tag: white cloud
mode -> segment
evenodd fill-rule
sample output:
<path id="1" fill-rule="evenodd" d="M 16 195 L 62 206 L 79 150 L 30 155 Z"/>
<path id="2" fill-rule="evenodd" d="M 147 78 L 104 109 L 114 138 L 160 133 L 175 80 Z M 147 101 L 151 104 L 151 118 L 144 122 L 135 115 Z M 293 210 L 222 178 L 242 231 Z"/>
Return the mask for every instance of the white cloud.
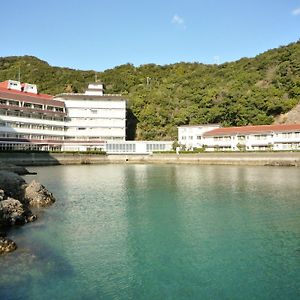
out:
<path id="1" fill-rule="evenodd" d="M 181 25 L 185 26 L 184 25 L 184 19 L 178 15 L 176 13 L 173 17 L 171 22 L 174 24 Z"/>
<path id="2" fill-rule="evenodd" d="M 292 11 L 292 15 L 296 15 L 294 16 L 300 15 L 300 7 L 298 8 L 297 8 Z"/>

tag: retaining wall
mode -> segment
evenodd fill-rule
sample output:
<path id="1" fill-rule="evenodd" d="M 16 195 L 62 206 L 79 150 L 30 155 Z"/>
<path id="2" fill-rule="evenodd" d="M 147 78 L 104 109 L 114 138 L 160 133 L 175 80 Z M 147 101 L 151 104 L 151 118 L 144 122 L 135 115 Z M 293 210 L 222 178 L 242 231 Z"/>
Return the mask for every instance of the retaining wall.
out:
<path id="1" fill-rule="evenodd" d="M 106 155 L 84 154 L 75 154 L 69 153 L 65 154 L 49 153 L 0 153 L 0 160 L 4 162 L 25 166 L 78 164 L 92 164 L 115 163 L 166 163 L 187 164 L 220 165 L 254 165 L 261 166 L 265 165 L 278 166 L 300 166 L 300 152 L 275 152 L 227 153 L 222 153 L 217 153 L 182 154 L 179 155 L 173 154 L 134 155 Z"/>

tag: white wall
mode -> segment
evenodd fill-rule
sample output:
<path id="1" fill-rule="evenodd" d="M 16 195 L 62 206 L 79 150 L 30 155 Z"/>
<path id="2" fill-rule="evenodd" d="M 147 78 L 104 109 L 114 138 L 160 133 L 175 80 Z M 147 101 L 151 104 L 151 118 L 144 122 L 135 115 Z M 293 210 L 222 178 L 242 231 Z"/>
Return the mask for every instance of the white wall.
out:
<path id="1" fill-rule="evenodd" d="M 105 150 L 108 154 L 115 154 L 119 153 L 128 154 L 150 154 L 156 151 L 168 151 L 172 150 L 173 141 L 125 141 L 123 142 L 107 142 Z"/>
<path id="2" fill-rule="evenodd" d="M 88 100 L 88 96 L 82 95 L 82 99 L 68 99 L 67 95 L 65 100 L 63 96 L 59 99 L 64 100 L 68 117 L 66 124 L 67 127 L 66 136 L 75 137 L 79 137 L 83 136 L 88 137 L 98 137 L 102 140 L 110 140 L 116 138 L 125 140 L 126 136 L 126 99 L 114 100 L 109 100 L 105 97 L 99 95 L 94 97 L 94 100 Z"/>
<path id="3" fill-rule="evenodd" d="M 203 140 L 203 135 L 204 133 L 220 127 L 221 126 L 213 124 L 211 125 L 204 125 L 186 126 L 182 126 L 178 127 L 178 140 L 179 144 L 184 145 L 188 149 L 196 148 L 200 148 L 205 144 Z"/>

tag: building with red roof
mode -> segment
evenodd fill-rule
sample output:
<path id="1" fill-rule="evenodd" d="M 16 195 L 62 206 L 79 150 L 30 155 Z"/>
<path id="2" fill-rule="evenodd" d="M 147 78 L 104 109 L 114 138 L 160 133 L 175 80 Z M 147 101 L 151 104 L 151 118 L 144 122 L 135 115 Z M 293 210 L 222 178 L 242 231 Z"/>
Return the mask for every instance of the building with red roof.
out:
<path id="1" fill-rule="evenodd" d="M 182 141 L 187 140 L 191 143 L 190 140 L 198 140 L 199 147 L 203 147 L 208 151 L 252 151 L 275 150 L 279 151 L 284 150 L 300 150 L 300 124 L 291 124 L 287 125 L 281 124 L 283 125 L 263 125 L 251 126 L 229 127 L 219 127 L 207 130 L 201 135 L 185 137 L 181 135 L 181 139 L 181 144 L 188 146 L 188 144 L 182 143 Z M 183 127 L 178 127 L 178 133 L 182 128 Z M 202 128 L 205 125 L 197 125 Z M 191 126 L 189 127 L 193 128 L 196 126 Z M 186 128 L 190 126 L 185 126 Z"/>
<path id="2" fill-rule="evenodd" d="M 61 150 L 84 151 L 90 149 L 104 149 L 105 140 L 125 140 L 126 118 L 126 100 L 120 95 L 104 95 L 103 90 L 103 84 L 99 83 L 90 84 L 86 93 L 82 94 L 61 94 L 54 97 L 50 95 L 38 93 L 37 86 L 33 84 L 23 83 L 12 80 L 8 80 L 0 83 L 0 150 L 13 149 L 54 150 Z"/>
<path id="3" fill-rule="evenodd" d="M 66 111 L 64 103 L 65 102 L 54 100 L 53 96 L 45 94 L 38 94 L 37 85 L 25 83 L 23 84 L 18 81 L 8 80 L 0 83 L 0 150 L 25 149 L 37 149 L 42 150 L 57 149 L 61 149 L 64 138 Z"/>

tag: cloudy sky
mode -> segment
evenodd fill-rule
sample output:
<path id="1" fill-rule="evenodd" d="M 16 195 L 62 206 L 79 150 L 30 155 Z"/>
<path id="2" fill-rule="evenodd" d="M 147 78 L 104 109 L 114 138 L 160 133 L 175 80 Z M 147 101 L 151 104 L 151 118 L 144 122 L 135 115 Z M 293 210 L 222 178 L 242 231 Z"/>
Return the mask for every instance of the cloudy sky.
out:
<path id="1" fill-rule="evenodd" d="M 54 65 L 86 70 L 90 69 L 101 71 L 121 64 L 130 63 L 137 65 L 151 63 L 166 64 L 184 61 L 188 62 L 219 63 L 236 60 L 242 57 L 252 57 L 266 50 L 300 40 L 300 0 L 177 0 L 58 0 L 15 0 L 1 3 L 0 56 L 23 55 L 34 55 Z"/>

